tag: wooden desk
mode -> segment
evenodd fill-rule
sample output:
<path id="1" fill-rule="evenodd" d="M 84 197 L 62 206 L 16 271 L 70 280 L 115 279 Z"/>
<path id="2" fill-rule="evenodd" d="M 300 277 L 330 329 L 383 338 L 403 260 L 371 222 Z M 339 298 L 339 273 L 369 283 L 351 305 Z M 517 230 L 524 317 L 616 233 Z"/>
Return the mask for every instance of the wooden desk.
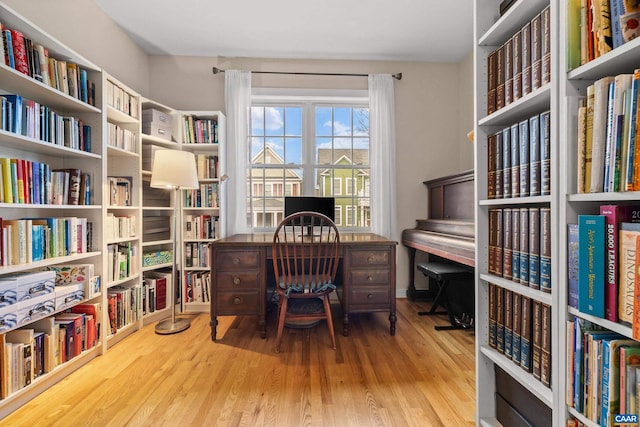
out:
<path id="1" fill-rule="evenodd" d="M 267 267 L 271 260 L 271 247 L 274 233 L 237 234 L 211 243 L 210 257 L 211 275 L 211 322 L 211 339 L 216 342 L 217 315 L 257 315 L 259 328 L 262 338 L 266 338 Z M 357 313 L 389 311 L 390 334 L 395 336 L 396 312 L 396 242 L 371 233 L 341 233 L 342 285 L 338 287 L 337 292 L 343 311 L 343 335 L 348 336 L 349 313 Z"/>

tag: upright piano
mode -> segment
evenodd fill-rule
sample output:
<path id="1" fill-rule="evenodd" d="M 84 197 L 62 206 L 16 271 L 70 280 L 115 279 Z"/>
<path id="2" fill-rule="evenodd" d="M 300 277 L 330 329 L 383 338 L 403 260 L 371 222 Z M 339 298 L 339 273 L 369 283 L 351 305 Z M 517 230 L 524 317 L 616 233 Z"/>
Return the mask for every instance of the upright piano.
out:
<path id="1" fill-rule="evenodd" d="M 421 251 L 439 258 L 467 266 L 472 270 L 475 266 L 474 188 L 474 174 L 472 170 L 430 180 L 424 182 L 428 190 L 428 214 L 426 219 L 417 219 L 415 228 L 403 230 L 401 243 L 409 249 L 409 284 L 407 295 L 410 299 L 415 299 L 421 296 L 415 287 L 415 267 L 416 251 Z"/>

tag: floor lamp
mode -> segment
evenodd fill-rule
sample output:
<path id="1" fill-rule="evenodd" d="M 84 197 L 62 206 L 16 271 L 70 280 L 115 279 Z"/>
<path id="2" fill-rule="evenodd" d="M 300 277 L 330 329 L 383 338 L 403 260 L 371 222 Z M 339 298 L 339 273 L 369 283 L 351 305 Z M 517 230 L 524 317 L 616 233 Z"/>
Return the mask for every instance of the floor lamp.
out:
<path id="1" fill-rule="evenodd" d="M 181 290 L 181 276 L 178 272 L 177 263 L 177 254 L 178 224 L 182 223 L 178 219 L 179 210 L 177 205 L 182 202 L 181 190 L 190 189 L 195 189 L 199 188 L 195 157 L 193 153 L 184 151 L 162 149 L 154 152 L 151 180 L 150 187 L 172 189 L 174 193 L 173 204 L 173 277 L 170 293 L 172 307 L 170 319 L 164 319 L 156 324 L 155 332 L 159 334 L 171 334 L 183 331 L 190 327 L 190 320 L 186 318 L 176 318 L 175 290 L 174 286 Z"/>

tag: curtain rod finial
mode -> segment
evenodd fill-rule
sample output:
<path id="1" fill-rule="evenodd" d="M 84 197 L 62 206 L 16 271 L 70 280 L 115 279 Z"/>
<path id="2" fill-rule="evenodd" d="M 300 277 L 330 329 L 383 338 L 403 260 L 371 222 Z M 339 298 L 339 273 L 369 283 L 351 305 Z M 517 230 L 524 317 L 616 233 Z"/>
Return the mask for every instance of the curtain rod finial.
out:
<path id="1" fill-rule="evenodd" d="M 392 77 L 398 80 L 401 80 L 402 78 L 402 73 L 398 73 L 393 75 L 392 76 Z"/>
<path id="2" fill-rule="evenodd" d="M 212 71 L 214 75 L 225 71 L 223 70 L 218 68 L 214 66 L 213 68 L 212 66 Z"/>

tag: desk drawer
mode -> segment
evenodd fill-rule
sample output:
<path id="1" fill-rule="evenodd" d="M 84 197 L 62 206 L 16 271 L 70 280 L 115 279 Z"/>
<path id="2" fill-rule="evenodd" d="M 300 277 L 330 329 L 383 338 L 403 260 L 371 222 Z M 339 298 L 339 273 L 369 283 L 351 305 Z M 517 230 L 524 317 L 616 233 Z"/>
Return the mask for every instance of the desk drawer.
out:
<path id="1" fill-rule="evenodd" d="M 377 270 L 353 270 L 349 273 L 350 277 L 349 284 L 354 287 L 377 285 L 388 285 L 391 280 L 390 273 L 390 269 L 381 269 Z"/>
<path id="2" fill-rule="evenodd" d="M 383 249 L 379 248 L 361 249 L 351 251 L 351 267 L 353 268 L 377 266 L 390 266 L 390 252 L 387 248 Z"/>
<path id="3" fill-rule="evenodd" d="M 388 286 L 376 286 L 366 287 L 362 286 L 362 287 L 353 288 L 349 291 L 350 295 L 349 302 L 349 306 L 354 309 L 371 308 L 385 308 L 389 307 L 390 301 L 390 294 Z"/>
<path id="4" fill-rule="evenodd" d="M 219 250 L 215 252 L 214 259 L 214 268 L 219 271 L 228 271 L 245 270 L 248 268 L 260 268 L 260 250 Z"/>
<path id="5" fill-rule="evenodd" d="M 260 291 L 255 291 L 217 292 L 216 296 L 217 310 L 217 315 L 243 315 L 260 314 Z"/>
<path id="6" fill-rule="evenodd" d="M 258 271 L 250 272 L 216 271 L 216 281 L 215 285 L 218 290 L 260 290 L 260 275 Z"/>

